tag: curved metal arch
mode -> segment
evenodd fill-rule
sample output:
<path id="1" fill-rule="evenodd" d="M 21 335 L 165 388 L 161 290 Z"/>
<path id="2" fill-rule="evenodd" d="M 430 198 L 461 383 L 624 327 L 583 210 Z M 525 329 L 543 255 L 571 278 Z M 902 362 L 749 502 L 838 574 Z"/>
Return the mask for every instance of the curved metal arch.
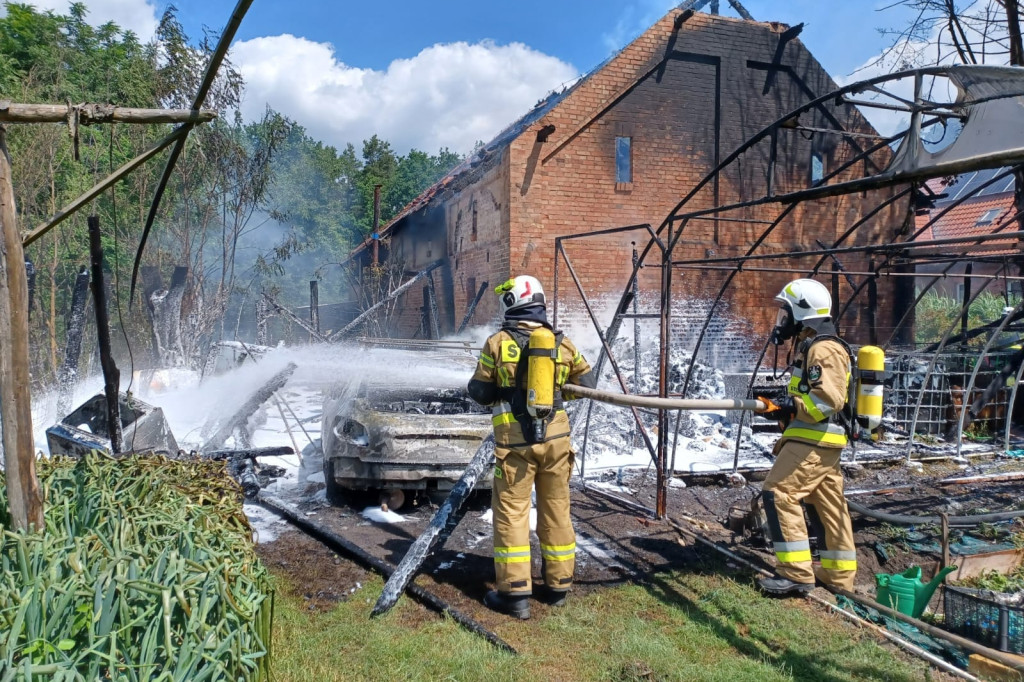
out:
<path id="1" fill-rule="evenodd" d="M 742 270 L 742 261 L 734 271 L 729 273 L 714 300 L 696 341 L 693 353 L 694 358 L 699 351 L 717 308 L 736 275 Z M 892 142 L 905 136 L 905 131 L 880 142 L 850 160 L 822 179 L 824 180 L 836 176 Z M 793 203 L 787 205 L 771 225 L 767 227 L 741 258 L 746 258 L 754 254 L 767 238 L 799 204 Z M 682 393 L 685 398 L 693 372 L 693 363 L 690 364 L 683 385 Z"/>
<path id="2" fill-rule="evenodd" d="M 1012 418 L 1012 412 L 1020 384 L 1024 375 L 1024 361 L 1019 366 L 1016 373 L 1015 381 L 1008 398 L 1008 412 L 1004 427 L 1004 435 L 1003 444 L 1004 450 L 1008 450 L 1010 441 Z"/>
<path id="3" fill-rule="evenodd" d="M 992 343 L 1004 329 L 1012 317 L 1024 307 L 1024 299 L 1013 308 L 1012 313 L 1005 315 L 997 328 L 991 332 L 988 339 L 979 353 L 969 380 L 964 390 L 960 413 L 957 428 L 957 457 L 961 456 L 963 431 L 965 418 L 968 407 L 968 400 L 981 367 L 981 363 L 987 355 Z M 1008 266 L 1004 265 L 1003 270 Z"/>
<path id="4" fill-rule="evenodd" d="M 923 383 L 927 385 L 938 359 L 950 336 L 959 323 L 959 318 L 955 318 L 943 335 L 938 346 L 932 356 L 925 373 Z M 919 414 L 924 398 L 924 391 L 920 391 L 908 432 L 911 434 L 906 447 L 906 459 L 910 462 L 914 441 L 912 436 L 915 432 Z M 970 299 L 961 306 L 961 314 L 970 307 L 985 289 L 990 285 L 993 280 L 985 280 L 977 291 L 973 293 Z"/>
<path id="5" fill-rule="evenodd" d="M 983 189 L 1013 173 L 1012 169 L 997 175 L 970 192 L 965 198 L 956 200 L 945 207 L 914 233 L 908 242 L 912 242 L 951 210 L 959 205 L 968 198 L 972 198 Z M 903 325 L 910 314 L 917 306 L 924 295 L 937 281 L 937 277 L 915 298 L 914 305 L 907 310 L 897 324 L 883 348 L 888 349 L 899 330 Z M 943 277 L 956 264 L 951 262 L 942 273 Z M 884 262 L 889 263 L 892 258 L 892 254 L 887 254 Z M 962 252 L 960 256 L 965 256 L 968 252 Z"/>

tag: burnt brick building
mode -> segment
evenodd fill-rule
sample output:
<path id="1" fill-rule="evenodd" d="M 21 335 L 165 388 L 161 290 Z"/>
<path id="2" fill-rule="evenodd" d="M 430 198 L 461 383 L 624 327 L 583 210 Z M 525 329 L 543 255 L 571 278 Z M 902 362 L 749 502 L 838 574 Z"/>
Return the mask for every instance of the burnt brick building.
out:
<path id="1" fill-rule="evenodd" d="M 440 259 L 443 264 L 432 273 L 441 335 L 456 331 L 484 281 L 491 288 L 517 274 L 533 274 L 551 291 L 555 262 L 555 237 L 647 222 L 656 228 L 681 200 L 717 164 L 752 135 L 800 105 L 836 89 L 835 83 L 787 26 L 674 9 L 609 60 L 563 92 L 552 94 L 412 203 L 381 231 L 380 256 L 413 273 Z M 842 163 L 850 152 L 843 136 L 795 132 L 781 137 L 774 150 L 765 149 L 727 167 L 688 207 L 707 208 L 762 196 L 767 174 L 776 193 L 798 189 Z M 776 231 L 765 245 L 778 252 L 817 249 L 816 240 L 828 242 L 875 207 L 887 190 L 840 196 L 799 206 L 790 217 L 788 228 Z M 573 241 L 570 247 L 574 269 L 590 297 L 620 294 L 630 274 L 633 243 L 646 244 L 646 235 L 635 232 Z M 752 205 L 731 221 L 705 220 L 689 223 L 677 254 L 692 259 L 743 253 L 777 214 Z M 795 274 L 778 271 L 746 276 L 730 289 L 726 301 L 739 331 L 770 328 L 776 312 L 770 298 Z M 840 128 L 868 138 L 877 136 L 854 106 L 839 104 L 800 122 L 803 126 Z M 399 299 L 393 333 L 409 337 L 424 332 L 425 290 L 417 284 Z M 850 243 L 891 239 L 907 215 L 906 202 L 897 202 L 867 219 Z M 698 298 L 716 293 L 725 273 L 679 270 L 673 296 Z M 487 324 L 497 316 L 498 297 L 485 294 L 471 316 L 471 324 Z M 559 310 L 571 311 L 579 297 L 563 270 Z M 642 272 L 642 289 L 657 292 L 661 273 L 655 268 Z M 890 283 L 882 281 L 876 299 L 881 306 L 891 299 Z M 370 262 L 372 249 L 364 245 L 353 255 L 365 265 Z M 856 325 L 864 313 L 857 305 L 850 313 L 848 328 Z M 864 171 L 859 165 L 848 172 L 851 178 Z"/>

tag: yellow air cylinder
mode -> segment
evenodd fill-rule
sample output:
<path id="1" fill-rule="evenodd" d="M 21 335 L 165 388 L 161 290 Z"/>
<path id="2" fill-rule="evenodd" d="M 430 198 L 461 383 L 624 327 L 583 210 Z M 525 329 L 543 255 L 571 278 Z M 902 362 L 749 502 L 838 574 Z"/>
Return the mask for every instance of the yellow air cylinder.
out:
<path id="1" fill-rule="evenodd" d="M 553 409 L 555 382 L 555 334 L 547 327 L 539 327 L 531 333 L 528 344 L 527 409 L 531 416 L 542 419 L 547 417 Z"/>
<path id="2" fill-rule="evenodd" d="M 884 352 L 881 348 L 874 346 L 864 346 L 858 351 L 857 404 L 857 414 L 860 425 L 872 433 L 873 437 L 877 439 L 877 430 L 881 422 L 883 411 L 883 385 L 885 374 L 885 357 Z"/>

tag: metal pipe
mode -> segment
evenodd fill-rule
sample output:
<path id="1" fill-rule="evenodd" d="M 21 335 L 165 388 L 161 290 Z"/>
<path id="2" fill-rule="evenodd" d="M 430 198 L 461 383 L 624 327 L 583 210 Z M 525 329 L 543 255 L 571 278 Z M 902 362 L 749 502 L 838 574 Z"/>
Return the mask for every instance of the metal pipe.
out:
<path id="1" fill-rule="evenodd" d="M 875 277 L 909 277 L 918 278 L 933 277 L 937 274 L 933 272 L 921 272 L 863 271 L 820 269 L 817 274 L 822 275 L 841 274 L 854 276 Z M 746 272 L 760 272 L 792 274 L 806 273 L 807 268 L 788 268 L 752 267 L 742 266 L 741 271 Z M 691 264 L 687 265 L 675 264 L 676 269 L 707 271 L 723 271 L 734 272 L 737 268 L 733 266 L 715 266 Z M 1016 281 L 1024 280 L 1024 277 L 1016 276 L 990 275 L 980 274 L 971 274 L 972 279 L 978 279 L 983 280 L 990 279 Z M 962 258 L 956 262 L 963 263 Z"/>
<path id="2" fill-rule="evenodd" d="M 968 243 L 977 244 L 996 240 L 1007 241 L 1024 238 L 1024 231 L 1013 231 L 1009 232 L 995 232 L 987 234 L 924 241 L 887 243 L 828 249 L 751 255 L 674 261 L 673 265 L 696 264 L 703 262 L 711 264 L 755 260 L 792 259 L 807 257 L 828 256 L 833 254 L 901 252 L 939 246 L 950 246 Z"/>
<path id="3" fill-rule="evenodd" d="M 993 330 L 977 357 L 969 380 L 964 388 L 961 401 L 961 406 L 957 428 L 957 432 L 960 436 L 957 442 L 957 456 L 960 456 L 962 449 L 962 436 L 965 426 L 965 418 L 969 410 L 973 408 L 970 397 L 974 387 L 984 358 L 988 353 L 994 342 L 1003 331 L 1012 318 L 1015 318 L 1024 304 L 1024 300 L 1015 306 L 1010 314 L 1004 315 L 997 328 Z M 1012 420 L 1012 403 L 1005 418 L 1008 422 Z M 1000 374 L 991 381 L 1002 380 Z M 967 318 L 967 310 L 965 306 L 964 317 Z"/>

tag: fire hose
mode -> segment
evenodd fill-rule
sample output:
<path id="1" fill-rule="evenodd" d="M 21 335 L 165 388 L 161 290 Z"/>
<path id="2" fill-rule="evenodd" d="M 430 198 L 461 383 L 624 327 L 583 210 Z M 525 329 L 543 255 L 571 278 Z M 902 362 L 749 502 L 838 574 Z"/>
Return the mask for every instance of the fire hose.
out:
<path id="1" fill-rule="evenodd" d="M 868 518 L 897 525 L 910 525 L 941 524 L 942 520 L 939 516 L 922 516 L 893 514 L 877 511 L 863 505 L 847 499 L 847 503 L 850 509 Z M 1024 510 L 1010 510 L 1012 511 L 958 517 L 948 516 L 949 527 L 973 527 L 985 523 L 993 523 L 1011 520 L 1020 517 L 1024 517 Z"/>
<path id="2" fill-rule="evenodd" d="M 679 399 L 630 395 L 587 388 L 570 384 L 562 386 L 562 391 L 576 396 L 622 406 L 645 407 L 649 408 L 695 410 L 703 409 L 748 410 L 758 412 L 766 411 L 768 405 L 757 399 Z M 869 518 L 898 525 L 941 524 L 940 516 L 920 516 L 893 514 L 876 511 L 864 505 L 848 500 L 849 509 Z M 967 516 L 950 516 L 948 519 L 950 527 L 972 527 L 985 523 L 995 523 L 1024 517 L 1024 510 L 1013 510 L 1009 511 Z"/>
<path id="3" fill-rule="evenodd" d="M 572 384 L 564 384 L 561 392 L 583 398 L 588 398 L 611 404 L 630 407 L 639 407 L 659 409 L 696 410 L 746 410 L 758 412 L 765 412 L 769 407 L 765 402 L 755 399 L 690 399 L 666 398 L 632 395 L 587 388 Z"/>

